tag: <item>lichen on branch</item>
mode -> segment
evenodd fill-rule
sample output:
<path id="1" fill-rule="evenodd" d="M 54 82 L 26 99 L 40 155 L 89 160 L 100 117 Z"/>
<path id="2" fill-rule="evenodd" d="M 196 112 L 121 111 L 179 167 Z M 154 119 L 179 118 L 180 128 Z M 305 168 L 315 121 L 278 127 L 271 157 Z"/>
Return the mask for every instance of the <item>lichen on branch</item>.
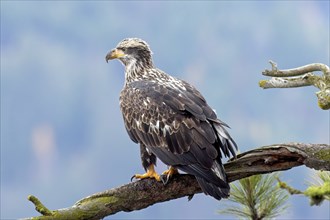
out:
<path id="1" fill-rule="evenodd" d="M 330 70 L 328 66 L 324 64 L 320 63 L 315 63 L 296 68 L 283 70 L 278 69 L 276 63 L 272 61 L 269 61 L 272 67 L 271 70 L 267 70 L 267 69 L 262 72 L 263 75 L 272 77 L 268 80 L 259 80 L 259 86 L 264 89 L 273 88 L 291 88 L 307 86 L 314 86 L 320 90 L 316 93 L 318 100 L 318 104 L 321 109 L 326 110 L 330 109 Z M 321 70 L 322 74 L 320 76 L 313 73 Z"/>
<path id="2" fill-rule="evenodd" d="M 175 176 L 166 185 L 151 179 L 145 179 L 130 183 L 89 196 L 78 201 L 71 207 L 51 211 L 44 206 L 36 197 L 30 195 L 29 199 L 35 205 L 36 209 L 43 216 L 34 217 L 28 219 L 101 219 L 109 215 L 122 211 L 128 212 L 143 209 L 151 205 L 183 197 L 191 198 L 194 194 L 202 192 L 194 176 L 184 174 Z M 303 165 L 318 170 L 330 170 L 330 145 L 326 144 L 314 144 L 289 143 L 285 144 L 276 144 L 255 149 L 239 154 L 236 159 L 231 159 L 228 163 L 224 164 L 228 179 L 230 182 L 254 175 L 259 174 L 269 173 L 282 170 L 287 170 L 297 166 Z"/>
<path id="3" fill-rule="evenodd" d="M 326 171 L 318 171 L 317 175 L 321 178 L 321 183 L 312 183 L 308 184 L 310 185 L 305 191 L 301 191 L 290 186 L 287 183 L 283 182 L 278 178 L 278 184 L 280 188 L 284 189 L 290 193 L 292 195 L 301 194 L 299 195 L 304 195 L 310 199 L 310 204 L 313 205 L 319 205 L 325 200 L 326 200 L 330 201 L 330 172 Z"/>

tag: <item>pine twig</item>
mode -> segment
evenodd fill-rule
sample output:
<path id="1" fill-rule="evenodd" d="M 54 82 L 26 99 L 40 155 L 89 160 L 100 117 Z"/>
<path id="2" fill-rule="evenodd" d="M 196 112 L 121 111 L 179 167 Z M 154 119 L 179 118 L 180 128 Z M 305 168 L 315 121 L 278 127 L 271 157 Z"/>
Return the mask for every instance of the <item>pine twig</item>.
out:
<path id="1" fill-rule="evenodd" d="M 284 182 L 283 182 L 278 178 L 277 177 L 278 184 L 281 189 L 285 189 L 290 195 L 296 195 L 303 194 L 305 193 L 288 185 Z"/>
<path id="2" fill-rule="evenodd" d="M 321 180 L 324 182 L 321 184 L 311 184 L 310 182 L 310 186 L 304 191 L 301 191 L 290 186 L 284 182 L 283 182 L 278 178 L 277 178 L 280 188 L 284 189 L 287 191 L 292 195 L 304 195 L 310 199 L 310 204 L 313 205 L 319 205 L 325 200 L 329 200 L 330 202 L 330 181 L 329 179 L 325 180 Z M 328 172 L 328 177 L 329 175 L 330 177 L 329 172 Z M 327 172 L 328 171 L 323 171 L 323 172 Z"/>

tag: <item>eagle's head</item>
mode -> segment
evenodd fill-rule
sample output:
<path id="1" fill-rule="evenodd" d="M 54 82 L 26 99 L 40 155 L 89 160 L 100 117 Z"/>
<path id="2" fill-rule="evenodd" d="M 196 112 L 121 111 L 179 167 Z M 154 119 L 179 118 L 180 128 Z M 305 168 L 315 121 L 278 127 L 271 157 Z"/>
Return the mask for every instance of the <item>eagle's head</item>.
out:
<path id="1" fill-rule="evenodd" d="M 110 51 L 106 56 L 106 61 L 108 62 L 110 60 L 114 59 L 118 59 L 123 63 L 126 68 L 126 71 L 131 71 L 135 68 L 141 69 L 146 68 L 151 68 L 153 67 L 151 55 L 152 53 L 148 44 L 144 41 L 140 39 L 136 38 L 126 38 L 119 43 L 116 48 Z"/>

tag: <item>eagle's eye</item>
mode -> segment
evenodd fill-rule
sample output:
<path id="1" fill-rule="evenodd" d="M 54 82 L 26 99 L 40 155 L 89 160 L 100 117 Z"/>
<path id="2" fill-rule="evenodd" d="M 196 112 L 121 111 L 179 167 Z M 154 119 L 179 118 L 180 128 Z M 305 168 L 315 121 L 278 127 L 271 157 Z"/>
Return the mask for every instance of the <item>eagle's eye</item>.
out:
<path id="1" fill-rule="evenodd" d="M 117 49 L 122 50 L 120 51 L 126 52 L 127 50 L 127 48 L 123 47 L 117 47 Z"/>

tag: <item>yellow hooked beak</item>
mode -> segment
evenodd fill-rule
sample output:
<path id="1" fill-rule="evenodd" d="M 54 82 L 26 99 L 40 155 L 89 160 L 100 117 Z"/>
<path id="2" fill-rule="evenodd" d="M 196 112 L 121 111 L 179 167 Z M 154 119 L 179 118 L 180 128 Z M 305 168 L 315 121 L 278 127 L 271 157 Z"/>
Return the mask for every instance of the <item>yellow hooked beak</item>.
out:
<path id="1" fill-rule="evenodd" d="M 125 56 L 124 52 L 122 50 L 118 49 L 114 49 L 112 50 L 107 54 L 105 58 L 107 63 L 108 63 L 109 60 L 117 59 L 118 58 Z"/>

